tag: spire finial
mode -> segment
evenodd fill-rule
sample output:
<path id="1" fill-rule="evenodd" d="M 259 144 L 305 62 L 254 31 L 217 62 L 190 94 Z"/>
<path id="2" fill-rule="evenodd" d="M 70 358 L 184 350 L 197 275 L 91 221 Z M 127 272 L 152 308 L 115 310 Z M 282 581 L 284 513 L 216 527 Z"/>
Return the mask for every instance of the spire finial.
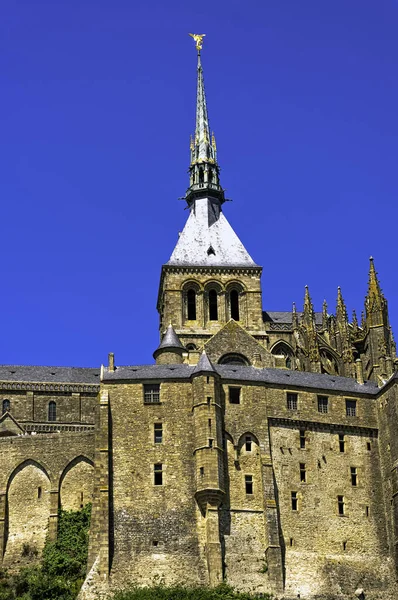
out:
<path id="1" fill-rule="evenodd" d="M 347 312 L 345 303 L 342 295 L 341 288 L 342 287 L 338 286 L 337 298 L 336 317 L 337 321 L 348 322 Z"/>
<path id="2" fill-rule="evenodd" d="M 196 49 L 198 52 L 199 55 L 201 50 L 202 50 L 203 42 L 203 38 L 204 38 L 206 34 L 195 34 L 189 33 L 189 34 L 194 40 L 196 45 Z"/>

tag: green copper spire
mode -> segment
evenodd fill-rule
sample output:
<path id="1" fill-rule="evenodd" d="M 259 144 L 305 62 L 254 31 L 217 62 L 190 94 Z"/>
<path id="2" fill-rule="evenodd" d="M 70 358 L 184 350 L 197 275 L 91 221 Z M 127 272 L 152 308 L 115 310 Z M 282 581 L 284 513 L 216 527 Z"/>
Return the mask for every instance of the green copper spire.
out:
<path id="1" fill-rule="evenodd" d="M 189 173 L 190 171 L 190 184 L 185 197 L 190 206 L 197 197 L 211 197 L 217 199 L 221 203 L 225 201 L 224 192 L 221 187 L 219 181 L 219 167 L 217 163 L 217 156 L 216 143 L 214 133 L 210 134 L 210 130 L 206 99 L 202 64 L 201 63 L 201 52 L 204 34 L 189 34 L 194 38 L 196 45 L 198 61 L 197 66 L 197 89 L 196 112 L 196 122 L 194 139 L 191 137 L 190 149 L 191 159 Z"/>

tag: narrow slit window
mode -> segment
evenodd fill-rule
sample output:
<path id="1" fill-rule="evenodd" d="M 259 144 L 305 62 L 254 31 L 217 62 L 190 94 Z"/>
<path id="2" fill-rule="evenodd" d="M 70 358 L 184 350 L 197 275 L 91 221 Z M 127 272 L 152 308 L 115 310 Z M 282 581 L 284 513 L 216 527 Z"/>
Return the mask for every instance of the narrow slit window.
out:
<path id="1" fill-rule="evenodd" d="M 235 321 L 239 321 L 239 294 L 237 290 L 231 290 L 230 295 L 230 304 L 231 318 L 235 320 Z"/>
<path id="2" fill-rule="evenodd" d="M 344 453 L 345 451 L 345 437 L 343 434 L 339 434 L 339 449 L 340 453 Z"/>
<path id="3" fill-rule="evenodd" d="M 253 476 L 251 475 L 245 475 L 245 486 L 246 494 L 248 495 L 252 495 L 253 493 Z"/>
<path id="4" fill-rule="evenodd" d="M 199 471 L 200 472 L 200 476 L 203 477 L 204 475 L 204 467 L 202 466 Z"/>
<path id="5" fill-rule="evenodd" d="M 240 404 L 241 388 L 239 387 L 229 387 L 229 400 L 230 404 Z"/>
<path id="6" fill-rule="evenodd" d="M 338 502 L 338 514 L 340 515 L 344 515 L 345 513 L 345 507 L 344 496 L 340 496 L 340 494 L 337 498 Z"/>
<path id="7" fill-rule="evenodd" d="M 163 466 L 161 463 L 158 463 L 154 464 L 154 484 L 155 486 L 159 486 L 163 485 Z"/>
<path id="8" fill-rule="evenodd" d="M 323 413 L 328 413 L 328 397 L 326 396 L 318 396 L 318 412 Z"/>
<path id="9" fill-rule="evenodd" d="M 190 320 L 196 320 L 196 291 L 193 289 L 189 289 L 187 293 L 187 319 Z"/>
<path id="10" fill-rule="evenodd" d="M 214 440 L 211 438 L 210 437 L 208 441 L 209 447 L 209 448 L 213 448 L 213 444 Z"/>
<path id="11" fill-rule="evenodd" d="M 294 539 L 292 538 L 290 538 L 290 547 L 293 547 L 294 545 Z"/>
<path id="12" fill-rule="evenodd" d="M 54 401 L 50 401 L 48 407 L 48 420 L 51 421 L 56 421 L 56 402 Z"/>
<path id="13" fill-rule="evenodd" d="M 351 483 L 353 487 L 357 487 L 358 481 L 357 467 L 352 467 L 350 468 L 351 478 Z"/>
<path id="14" fill-rule="evenodd" d="M 218 301 L 217 294 L 216 290 L 212 289 L 213 290 L 210 290 L 208 294 L 209 310 L 209 320 L 213 321 L 217 321 L 218 319 Z"/>
<path id="15" fill-rule="evenodd" d="M 160 384 L 144 384 L 144 402 L 147 404 L 152 404 L 159 403 L 160 401 Z"/>
<path id="16" fill-rule="evenodd" d="M 369 506 L 367 506 L 366 505 L 365 510 L 366 517 L 369 517 Z"/>
<path id="17" fill-rule="evenodd" d="M 212 398 L 211 397 L 207 397 L 207 403 L 208 407 L 210 407 Z"/>
<path id="18" fill-rule="evenodd" d="M 287 408 L 290 410 L 297 410 L 298 404 L 298 394 L 296 393 L 287 393 Z"/>
<path id="19" fill-rule="evenodd" d="M 245 439 L 245 448 L 246 452 L 251 452 L 252 450 L 252 440 L 251 436 L 246 436 Z"/>
<path id="20" fill-rule="evenodd" d="M 300 430 L 300 448 L 303 449 L 306 447 L 306 441 L 305 430 Z"/>
<path id="21" fill-rule="evenodd" d="M 356 400 L 350 400 L 346 399 L 346 416 L 351 417 L 355 417 L 357 413 L 356 404 Z"/>
<path id="22" fill-rule="evenodd" d="M 345 541 L 343 541 L 343 551 L 346 551 L 347 546 L 347 542 Z"/>
<path id="23" fill-rule="evenodd" d="M 367 442 L 367 451 L 371 451 L 371 442 Z"/>
<path id="24" fill-rule="evenodd" d="M 297 493 L 296 491 L 292 491 L 291 494 L 291 501 L 292 511 L 297 511 L 298 509 L 298 498 Z"/>
<path id="25" fill-rule="evenodd" d="M 300 463 L 300 481 L 302 482 L 306 482 L 306 467 L 305 463 Z"/>
<path id="26" fill-rule="evenodd" d="M 163 439 L 163 424 L 161 423 L 155 423 L 154 426 L 154 442 L 155 444 L 159 444 L 162 443 Z"/>
<path id="27" fill-rule="evenodd" d="M 37 489 L 37 498 L 40 499 L 41 499 L 42 493 L 42 489 L 40 485 Z"/>

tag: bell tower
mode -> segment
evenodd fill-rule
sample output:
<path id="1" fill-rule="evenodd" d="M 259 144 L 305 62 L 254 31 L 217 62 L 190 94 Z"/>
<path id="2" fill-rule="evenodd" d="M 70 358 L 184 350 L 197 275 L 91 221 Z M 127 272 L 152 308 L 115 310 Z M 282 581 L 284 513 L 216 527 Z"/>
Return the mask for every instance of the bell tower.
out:
<path id="1" fill-rule="evenodd" d="M 260 279 L 262 268 L 255 263 L 225 217 L 223 211 L 225 196 L 220 181 L 220 169 L 218 164 L 215 137 L 210 128 L 208 115 L 201 55 L 203 36 L 195 36 L 197 55 L 197 85 L 195 133 L 190 142 L 189 186 L 184 197 L 189 211 L 189 217 L 169 260 L 162 268 L 157 307 L 160 317 L 160 336 L 164 334 L 170 323 L 184 347 L 193 352 L 200 350 L 206 341 L 232 319 L 251 334 L 257 334 L 263 329 Z"/>

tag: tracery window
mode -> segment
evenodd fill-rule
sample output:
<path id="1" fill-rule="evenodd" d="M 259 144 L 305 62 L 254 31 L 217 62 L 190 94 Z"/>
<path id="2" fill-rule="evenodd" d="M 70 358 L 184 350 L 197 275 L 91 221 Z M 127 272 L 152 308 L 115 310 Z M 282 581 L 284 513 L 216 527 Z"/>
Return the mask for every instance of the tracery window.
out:
<path id="1" fill-rule="evenodd" d="M 48 421 L 56 421 L 56 402 L 54 401 L 50 401 L 48 407 Z"/>
<path id="2" fill-rule="evenodd" d="M 272 350 L 272 354 L 275 356 L 282 356 L 284 360 L 285 366 L 286 368 L 291 369 L 293 368 L 293 353 L 287 344 L 283 343 L 278 343 Z"/>

